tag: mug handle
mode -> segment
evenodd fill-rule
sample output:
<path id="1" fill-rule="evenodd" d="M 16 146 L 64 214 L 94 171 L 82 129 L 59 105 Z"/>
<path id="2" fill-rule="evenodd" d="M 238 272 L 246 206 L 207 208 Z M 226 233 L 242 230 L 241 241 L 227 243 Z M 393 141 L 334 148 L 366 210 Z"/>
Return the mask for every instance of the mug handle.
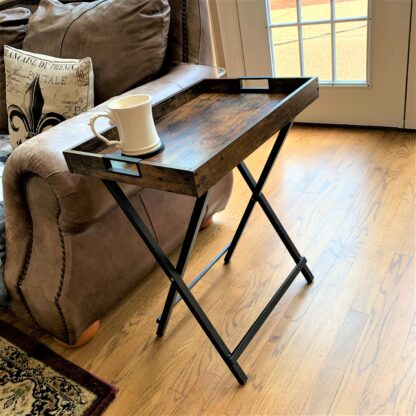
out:
<path id="1" fill-rule="evenodd" d="M 95 136 L 103 141 L 108 145 L 110 146 L 114 144 L 119 147 L 121 147 L 121 145 L 120 141 L 114 140 L 109 140 L 96 131 L 95 126 L 95 122 L 98 118 L 103 117 L 109 118 L 111 126 L 112 125 L 116 125 L 115 120 L 111 117 L 110 113 L 102 112 L 101 113 L 97 113 L 93 115 L 90 119 L 89 123 L 88 123 L 91 129 Z"/>

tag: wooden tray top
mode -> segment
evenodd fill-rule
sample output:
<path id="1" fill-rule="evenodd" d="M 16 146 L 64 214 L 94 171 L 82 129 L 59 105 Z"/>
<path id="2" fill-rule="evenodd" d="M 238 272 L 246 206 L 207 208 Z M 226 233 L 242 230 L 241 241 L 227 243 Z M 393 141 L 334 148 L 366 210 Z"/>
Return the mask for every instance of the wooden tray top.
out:
<path id="1" fill-rule="evenodd" d="M 316 78 L 267 78 L 269 88 L 261 89 L 251 89 L 242 87 L 244 79 L 214 79 L 204 80 L 166 99 L 153 107 L 153 114 L 157 131 L 165 146 L 164 151 L 150 158 L 142 159 L 122 156 L 119 149 L 114 146 L 108 147 L 99 139 L 92 137 L 74 148 L 64 151 L 64 155 L 71 172 L 173 192 L 199 197 L 286 124 L 291 121 L 306 107 L 318 97 L 318 84 Z M 102 134 L 113 140 L 118 140 L 117 128 L 113 127 Z"/>

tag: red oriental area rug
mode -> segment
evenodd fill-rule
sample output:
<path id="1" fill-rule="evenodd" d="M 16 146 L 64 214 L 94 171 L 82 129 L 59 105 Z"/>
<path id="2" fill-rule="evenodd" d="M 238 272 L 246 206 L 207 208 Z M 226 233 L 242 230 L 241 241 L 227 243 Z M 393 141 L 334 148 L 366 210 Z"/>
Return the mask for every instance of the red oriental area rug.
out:
<path id="1" fill-rule="evenodd" d="M 11 415 L 67 415 L 92 416 L 101 415 L 115 397 L 116 388 L 106 383 L 79 367 L 61 357 L 45 346 L 10 325 L 0 321 L 0 412 L 2 416 Z"/>

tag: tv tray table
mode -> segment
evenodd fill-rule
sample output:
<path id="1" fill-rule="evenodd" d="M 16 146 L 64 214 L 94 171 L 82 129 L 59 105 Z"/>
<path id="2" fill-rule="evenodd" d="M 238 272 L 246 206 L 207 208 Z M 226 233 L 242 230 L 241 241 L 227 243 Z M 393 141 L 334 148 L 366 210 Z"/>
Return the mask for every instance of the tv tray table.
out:
<path id="1" fill-rule="evenodd" d="M 101 179 L 169 279 L 171 284 L 161 316 L 157 320 L 157 336 L 163 336 L 174 305 L 183 300 L 239 383 L 246 384 L 247 376 L 238 363 L 238 359 L 299 273 L 311 284 L 314 278 L 306 263 L 306 258 L 301 256 L 262 192 L 263 188 L 295 117 L 319 96 L 317 78 L 241 78 L 237 79 L 208 79 L 201 81 L 153 106 L 153 114 L 157 131 L 165 146 L 164 151 L 149 158 L 124 157 L 114 145 L 109 147 L 100 140 L 94 137 L 64 152 L 64 156 L 71 172 Z M 192 288 L 220 258 L 224 257 L 225 264 L 229 263 L 253 209 L 257 202 L 262 209 L 295 262 L 295 266 L 233 351 L 229 349 L 191 292 Z M 187 263 L 205 213 L 209 189 L 236 166 L 253 194 L 249 201 L 233 238 L 207 266 L 187 286 L 183 280 Z M 173 265 L 120 187 L 118 182 L 127 183 L 195 197 L 195 203 L 177 263 Z M 257 183 L 243 161 L 277 132 L 279 132 Z M 118 140 L 117 130 L 114 126 L 103 134 L 111 140 Z M 264 88 L 250 88 L 248 83 L 260 80 L 268 85 Z"/>

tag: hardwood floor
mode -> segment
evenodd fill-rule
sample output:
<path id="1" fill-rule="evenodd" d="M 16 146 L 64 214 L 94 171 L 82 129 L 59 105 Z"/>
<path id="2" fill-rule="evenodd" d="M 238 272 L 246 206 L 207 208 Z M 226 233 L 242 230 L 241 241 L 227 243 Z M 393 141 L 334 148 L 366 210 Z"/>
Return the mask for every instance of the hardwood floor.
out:
<path id="1" fill-rule="evenodd" d="M 91 343 L 79 350 L 65 350 L 47 336 L 42 339 L 46 344 L 75 363 L 119 387 L 119 394 L 105 415 L 327 415 L 379 414 L 416 415 L 416 216 L 415 192 L 416 170 L 416 133 L 378 130 L 294 126 L 264 191 L 317 278 L 310 286 L 299 276 L 239 360 L 249 376 L 247 386 L 239 386 L 183 304 L 175 308 L 165 337 L 157 340 L 155 319 L 161 310 L 169 283 L 160 270 L 155 270 L 115 309 L 103 319 L 100 331 Z M 194 293 L 229 345 L 234 347 L 294 264 L 260 210 L 257 206 L 229 266 L 225 267 L 220 261 L 195 288 Z M 201 232 L 187 274 L 186 281 L 202 267 L 231 237 L 249 197 L 248 190 L 236 172 L 234 192 L 226 211 L 216 216 L 213 225 Z M 273 142 L 269 141 L 247 161 L 249 166 L 257 175 Z"/>

